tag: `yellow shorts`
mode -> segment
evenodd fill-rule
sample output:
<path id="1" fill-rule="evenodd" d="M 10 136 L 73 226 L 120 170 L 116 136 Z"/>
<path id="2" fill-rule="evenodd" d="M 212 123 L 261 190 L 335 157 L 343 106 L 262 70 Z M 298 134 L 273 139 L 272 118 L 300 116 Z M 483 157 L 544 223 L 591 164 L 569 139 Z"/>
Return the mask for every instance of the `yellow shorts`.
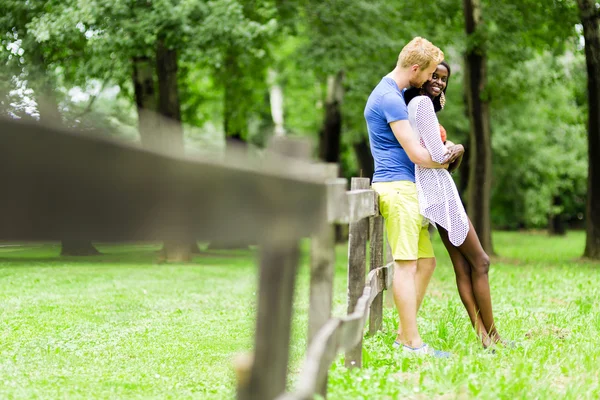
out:
<path id="1" fill-rule="evenodd" d="M 415 183 L 408 181 L 395 181 L 393 182 L 381 182 L 373 183 L 372 188 L 379 194 L 379 210 L 385 221 L 387 235 L 392 251 L 393 256 L 395 260 L 416 260 L 422 258 L 434 258 L 434 253 L 428 229 L 428 225 L 425 221 L 424 217 L 420 214 L 417 191 Z"/>

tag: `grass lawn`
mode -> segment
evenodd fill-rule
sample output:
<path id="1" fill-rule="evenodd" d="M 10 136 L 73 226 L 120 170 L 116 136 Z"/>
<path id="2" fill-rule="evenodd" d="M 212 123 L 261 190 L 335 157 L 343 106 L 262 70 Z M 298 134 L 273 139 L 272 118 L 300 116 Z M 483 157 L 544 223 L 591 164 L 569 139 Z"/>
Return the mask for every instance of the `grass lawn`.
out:
<path id="1" fill-rule="evenodd" d="M 234 398 L 235 384 L 230 361 L 235 354 L 252 349 L 253 339 L 257 271 L 255 265 L 256 254 L 252 250 L 208 251 L 186 265 L 154 265 L 154 245 L 98 246 L 106 255 L 79 260 L 58 257 L 58 245 L 34 245 L 25 247 L 0 247 L 0 398 L 177 398 L 220 399 Z M 600 263 L 582 262 L 576 258 L 583 252 L 584 234 L 576 231 L 563 238 L 549 238 L 542 234 L 495 232 L 494 243 L 499 256 L 494 259 L 490 276 L 497 324 L 502 335 L 519 343 L 520 348 L 489 354 L 481 350 L 456 291 L 452 268 L 438 238 L 434 240 L 439 263 L 420 314 L 419 323 L 423 339 L 435 347 L 453 352 L 452 359 L 405 358 L 391 350 L 396 325 L 394 309 L 384 309 L 384 332 L 364 340 L 364 369 L 346 371 L 341 355 L 330 370 L 329 399 L 472 398 L 497 399 L 600 398 L 600 304 Z M 308 289 L 307 254 L 305 250 L 296 295 L 291 357 L 292 378 L 300 369 L 306 345 Z M 343 315 L 346 305 L 346 248 L 338 247 L 333 313 Z"/>

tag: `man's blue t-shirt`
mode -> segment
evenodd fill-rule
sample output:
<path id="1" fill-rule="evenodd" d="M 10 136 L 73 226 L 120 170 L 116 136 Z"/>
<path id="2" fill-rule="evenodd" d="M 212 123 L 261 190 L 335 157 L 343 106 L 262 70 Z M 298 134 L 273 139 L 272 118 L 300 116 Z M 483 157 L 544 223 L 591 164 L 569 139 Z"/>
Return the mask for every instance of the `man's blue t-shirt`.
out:
<path id="1" fill-rule="evenodd" d="M 415 182 L 415 165 L 410 159 L 394 135 L 389 124 L 399 120 L 408 120 L 408 110 L 401 91 L 394 80 L 389 77 L 384 77 L 372 92 L 368 99 L 364 113 L 368 130 L 371 150 L 374 160 L 374 174 L 372 182 L 404 181 Z"/>

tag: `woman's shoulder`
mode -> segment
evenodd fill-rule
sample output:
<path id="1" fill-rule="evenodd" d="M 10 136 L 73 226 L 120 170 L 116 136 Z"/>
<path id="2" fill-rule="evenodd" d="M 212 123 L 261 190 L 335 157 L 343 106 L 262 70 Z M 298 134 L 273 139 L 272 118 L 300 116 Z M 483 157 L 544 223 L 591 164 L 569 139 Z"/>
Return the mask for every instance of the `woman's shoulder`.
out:
<path id="1" fill-rule="evenodd" d="M 415 96 L 410 102 L 415 101 L 419 102 L 426 101 L 432 102 L 431 98 L 425 95 L 417 95 L 419 96 Z"/>
<path id="2" fill-rule="evenodd" d="M 433 106 L 432 100 L 427 96 L 423 95 L 420 95 L 413 97 L 408 104 L 409 108 L 412 109 L 418 109 L 416 108 L 422 109 L 430 104 L 432 108 Z"/>

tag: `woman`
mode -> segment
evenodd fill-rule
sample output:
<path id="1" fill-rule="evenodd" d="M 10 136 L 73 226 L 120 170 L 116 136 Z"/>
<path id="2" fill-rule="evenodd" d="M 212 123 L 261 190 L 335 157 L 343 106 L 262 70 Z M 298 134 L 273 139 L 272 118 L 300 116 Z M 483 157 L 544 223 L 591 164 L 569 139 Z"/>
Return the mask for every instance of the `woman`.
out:
<path id="1" fill-rule="evenodd" d="M 441 169 L 428 169 L 417 166 L 416 177 L 421 213 L 438 227 L 439 233 L 453 263 L 459 294 L 474 327 L 485 348 L 502 340 L 495 327 L 488 276 L 490 259 L 483 249 L 474 228 L 465 211 L 454 183 L 448 171 Z M 448 167 L 452 170 L 456 169 L 464 152 L 463 147 L 448 142 L 444 145 L 435 113 L 444 107 L 446 90 L 451 71 L 449 65 L 442 61 L 433 75 L 431 80 L 425 83 L 421 89 L 408 89 L 404 95 L 408 107 L 411 126 L 420 136 L 421 145 L 428 149 L 434 161 L 442 163 L 450 157 L 459 158 Z"/>

